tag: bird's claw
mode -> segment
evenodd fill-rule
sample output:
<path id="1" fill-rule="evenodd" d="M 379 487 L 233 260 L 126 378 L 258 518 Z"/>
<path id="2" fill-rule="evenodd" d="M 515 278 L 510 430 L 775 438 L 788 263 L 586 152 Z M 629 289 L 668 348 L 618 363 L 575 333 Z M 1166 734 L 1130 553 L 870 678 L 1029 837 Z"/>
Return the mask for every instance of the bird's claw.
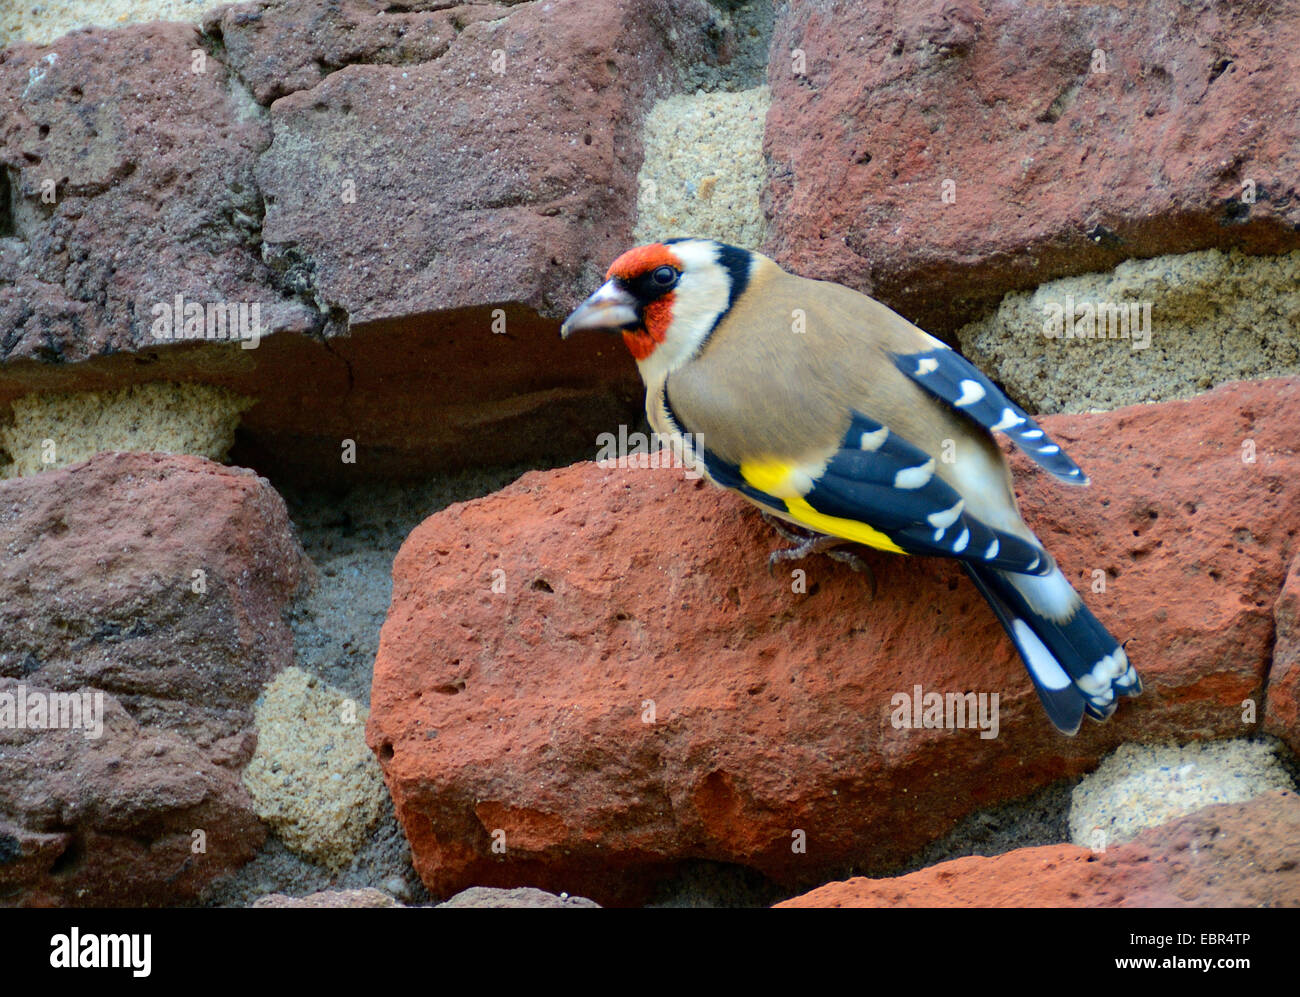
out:
<path id="1" fill-rule="evenodd" d="M 834 549 L 825 550 L 826 555 L 834 560 L 847 564 L 856 572 L 865 574 L 870 582 L 872 599 L 876 598 L 877 590 L 877 581 L 869 562 L 859 554 L 852 550 Z"/>
<path id="2" fill-rule="evenodd" d="M 876 579 L 870 565 L 862 556 L 851 550 L 838 549 L 847 542 L 839 537 L 816 533 L 801 534 L 794 531 L 780 519 L 764 511 L 763 518 L 784 538 L 796 546 L 771 551 L 768 560 L 769 576 L 774 575 L 776 566 L 784 562 L 804 559 L 812 554 L 823 553 L 834 560 L 848 564 L 854 571 L 866 574 L 870 582 L 873 600 L 877 590 Z"/>
<path id="3" fill-rule="evenodd" d="M 777 549 L 771 552 L 768 561 L 769 574 L 772 573 L 777 564 L 787 561 L 800 560 L 814 553 L 823 552 L 832 553 L 831 549 L 842 542 L 837 538 L 829 536 L 815 534 L 805 537 L 789 536 L 788 539 L 795 543 L 794 547 Z"/>

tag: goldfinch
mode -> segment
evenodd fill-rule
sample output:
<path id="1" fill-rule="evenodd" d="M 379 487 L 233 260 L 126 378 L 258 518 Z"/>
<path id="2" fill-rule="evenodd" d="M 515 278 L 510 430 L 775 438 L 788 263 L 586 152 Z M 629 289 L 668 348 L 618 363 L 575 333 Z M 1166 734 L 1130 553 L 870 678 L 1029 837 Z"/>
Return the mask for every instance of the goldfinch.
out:
<path id="1" fill-rule="evenodd" d="M 1049 718 L 1063 734 L 1074 735 L 1085 713 L 1100 721 L 1115 711 L 1116 694 L 1137 695 L 1142 685 L 1124 650 L 1089 610 L 1019 514 L 1006 461 L 990 434 L 1002 432 L 1041 467 L 1068 484 L 1086 485 L 1086 475 L 1031 418 L 967 360 L 884 305 L 845 286 L 793 276 L 759 253 L 705 239 L 687 238 L 640 246 L 614 260 L 605 283 L 569 316 L 560 330 L 563 338 L 583 329 L 620 333 L 646 385 L 649 424 L 712 482 L 736 491 L 763 510 L 814 534 L 796 554 L 847 541 L 901 554 L 958 558 L 1018 649 Z"/>

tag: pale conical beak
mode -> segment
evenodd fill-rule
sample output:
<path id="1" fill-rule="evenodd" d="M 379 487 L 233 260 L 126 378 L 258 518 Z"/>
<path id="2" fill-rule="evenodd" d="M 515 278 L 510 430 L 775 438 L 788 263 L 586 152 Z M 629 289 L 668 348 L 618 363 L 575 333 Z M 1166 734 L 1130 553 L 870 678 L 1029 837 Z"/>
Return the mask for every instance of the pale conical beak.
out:
<path id="1" fill-rule="evenodd" d="M 609 280 L 587 299 L 566 319 L 561 328 L 561 338 L 566 339 L 573 333 L 581 330 L 594 329 L 612 332 L 635 326 L 639 321 L 635 298 L 613 280 Z"/>

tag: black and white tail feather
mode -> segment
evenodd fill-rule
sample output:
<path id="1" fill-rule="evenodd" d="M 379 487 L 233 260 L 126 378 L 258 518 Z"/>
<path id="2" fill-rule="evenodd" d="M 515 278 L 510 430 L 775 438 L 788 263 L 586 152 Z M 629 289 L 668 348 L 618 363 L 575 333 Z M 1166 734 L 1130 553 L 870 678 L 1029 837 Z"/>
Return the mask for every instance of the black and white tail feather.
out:
<path id="1" fill-rule="evenodd" d="M 1123 649 L 1080 600 L 1067 621 L 1060 622 L 1032 608 L 1023 591 L 1041 580 L 991 568 L 966 561 L 964 567 L 1001 622 L 1019 652 L 1049 718 L 1062 734 L 1077 734 L 1084 713 L 1099 721 L 1111 716 L 1116 706 L 1116 693 L 1134 696 L 1142 691 L 1141 681 Z M 1058 568 L 1044 580 L 1053 585 L 1070 585 Z"/>
<path id="2" fill-rule="evenodd" d="M 1123 648 L 1088 609 L 1058 567 L 1034 574 L 1003 569 L 971 560 L 963 560 L 964 567 L 1001 622 L 1019 652 L 1051 721 L 1063 734 L 1076 734 L 1085 713 L 1096 720 L 1106 720 L 1116 709 L 1116 694 L 1136 696 L 1143 690 L 1140 679 Z M 985 375 L 957 353 L 941 345 L 934 350 L 894 357 L 899 369 L 918 384 L 989 431 L 1006 433 L 1024 453 L 1060 480 L 1075 485 L 1089 484 L 1085 474 L 1026 412 L 1009 400 Z"/>

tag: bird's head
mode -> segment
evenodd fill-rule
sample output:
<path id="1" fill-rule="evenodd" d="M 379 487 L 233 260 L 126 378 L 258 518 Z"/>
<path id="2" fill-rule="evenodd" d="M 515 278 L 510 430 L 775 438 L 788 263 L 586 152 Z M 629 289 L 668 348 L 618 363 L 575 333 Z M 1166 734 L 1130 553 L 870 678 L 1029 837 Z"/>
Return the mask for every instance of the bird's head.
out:
<path id="1" fill-rule="evenodd" d="M 746 287 L 756 254 L 707 239 L 672 239 L 636 247 L 619 256 L 607 271 L 606 282 L 568 317 L 560 330 L 563 338 L 583 329 L 621 333 L 630 352 L 639 363 L 672 368 L 695 353 Z"/>

